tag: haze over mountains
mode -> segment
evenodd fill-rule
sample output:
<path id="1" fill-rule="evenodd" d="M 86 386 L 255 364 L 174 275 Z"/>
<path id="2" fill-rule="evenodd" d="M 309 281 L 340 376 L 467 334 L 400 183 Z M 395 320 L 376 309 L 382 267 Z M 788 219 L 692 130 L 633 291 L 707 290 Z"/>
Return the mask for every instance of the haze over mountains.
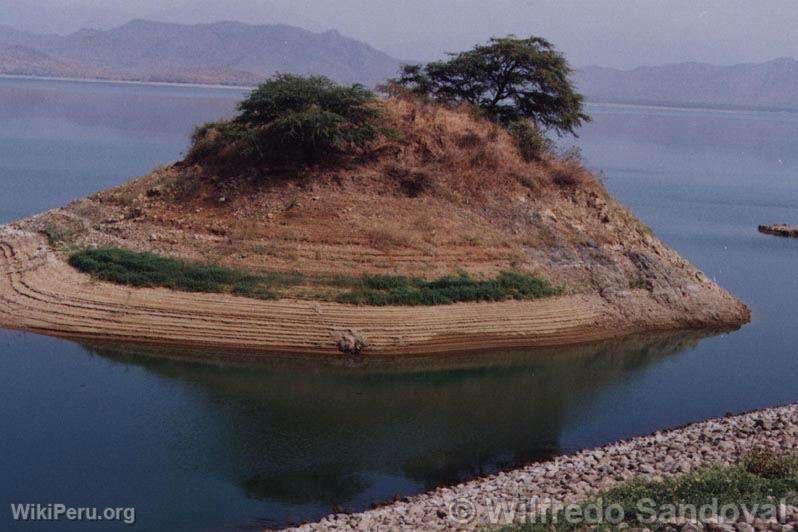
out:
<path id="1" fill-rule="evenodd" d="M 782 109 L 798 110 L 798 61 L 788 58 L 781 58 L 763 63 L 743 64 L 728 66 L 719 66 L 693 62 L 651 67 L 641 67 L 631 70 L 620 70 L 593 66 L 580 69 L 576 76 L 578 86 L 590 101 L 699 106 Z"/>
<path id="2" fill-rule="evenodd" d="M 400 61 L 364 43 L 344 36 L 333 30 L 319 34 L 288 25 L 264 25 L 256 26 L 235 22 L 188 25 L 136 20 L 110 30 L 82 30 L 66 36 L 34 34 L 0 26 L 0 74 L 116 79 L 147 81 L 208 83 L 252 85 L 277 72 L 305 74 L 322 74 L 342 83 L 359 82 L 371 87 L 398 73 Z"/>
<path id="3" fill-rule="evenodd" d="M 68 35 L 33 34 L 0 25 L 0 74 L 243 85 L 254 85 L 276 72 L 325 75 L 343 83 L 359 82 L 372 87 L 397 74 L 401 62 L 363 42 L 346 37 L 334 30 L 318 33 L 287 25 L 251 25 L 233 21 L 191 25 L 134 20 L 111 30 L 81 30 Z M 798 61 L 786 57 L 766 62 L 721 66 L 692 62 L 643 67 L 627 70 L 590 66 L 579 69 L 575 76 L 576 82 L 589 101 L 672 105 L 791 109 L 798 110 Z"/>

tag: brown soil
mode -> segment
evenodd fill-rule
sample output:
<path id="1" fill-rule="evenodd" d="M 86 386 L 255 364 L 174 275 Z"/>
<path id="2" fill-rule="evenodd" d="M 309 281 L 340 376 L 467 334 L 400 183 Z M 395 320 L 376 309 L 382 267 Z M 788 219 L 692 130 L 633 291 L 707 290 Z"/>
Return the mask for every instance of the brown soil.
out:
<path id="1" fill-rule="evenodd" d="M 235 146 L 208 164 L 192 153 L 186 161 L 56 210 L 4 227 L 0 233 L 3 255 L 0 264 L 0 324 L 52 334 L 275 351 L 335 353 L 350 329 L 366 341 L 365 354 L 439 352 L 491 346 L 564 345 L 648 330 L 740 326 L 750 318 L 748 309 L 654 237 L 632 214 L 608 195 L 599 181 L 574 158 L 524 162 L 509 136 L 500 128 L 460 111 L 393 100 L 383 104 L 393 127 L 403 133 L 402 140 L 384 140 L 368 153 L 358 154 L 332 167 L 309 168 L 300 172 L 235 166 Z M 480 278 L 511 269 L 536 274 L 566 288 L 566 295 L 544 300 L 423 307 L 368 308 L 316 302 L 322 295 L 314 285 L 285 288 L 280 301 L 264 302 L 223 295 L 197 295 L 154 289 L 135 289 L 96 282 L 68 267 L 63 260 L 69 250 L 94 245 L 149 251 L 258 272 L 304 273 L 313 276 L 389 273 L 431 278 L 464 270 Z M 52 247 L 42 233 L 51 234 Z"/>

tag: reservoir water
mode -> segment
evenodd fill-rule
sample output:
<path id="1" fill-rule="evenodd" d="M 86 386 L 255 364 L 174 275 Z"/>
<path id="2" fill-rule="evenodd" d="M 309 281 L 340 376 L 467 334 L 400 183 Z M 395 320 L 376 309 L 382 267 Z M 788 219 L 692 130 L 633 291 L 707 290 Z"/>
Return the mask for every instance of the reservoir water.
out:
<path id="1" fill-rule="evenodd" d="M 593 120 L 575 141 L 590 167 L 602 173 L 606 187 L 669 244 L 753 308 L 753 323 L 728 335 L 673 334 L 556 351 L 501 353 L 354 366 L 309 360 L 279 360 L 262 367 L 240 367 L 158 357 L 126 346 L 88 345 L 0 329 L 0 530 L 86 530 L 86 523 L 21 523 L 11 521 L 10 503 L 61 503 L 78 506 L 136 507 L 136 530 L 252 530 L 318 518 L 335 508 L 354 509 L 546 457 L 709 417 L 798 401 L 798 330 L 794 308 L 798 297 L 798 241 L 759 235 L 758 223 L 798 223 L 798 114 L 688 110 L 591 105 Z M 0 224 L 38 212 L 124 181 L 181 157 L 194 124 L 231 114 L 242 92 L 226 89 L 0 79 Z M 101 529 L 129 527 L 104 523 Z"/>

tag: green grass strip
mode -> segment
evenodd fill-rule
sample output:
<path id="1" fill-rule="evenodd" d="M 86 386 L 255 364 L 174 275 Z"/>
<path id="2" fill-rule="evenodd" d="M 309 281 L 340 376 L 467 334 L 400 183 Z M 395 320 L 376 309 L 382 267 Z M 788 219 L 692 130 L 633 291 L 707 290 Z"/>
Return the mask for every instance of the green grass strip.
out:
<path id="1" fill-rule="evenodd" d="M 105 281 L 136 287 L 162 287 L 191 292 L 229 293 L 263 299 L 273 299 L 285 287 L 311 282 L 345 290 L 334 297 L 336 301 L 347 304 L 382 306 L 387 305 L 441 305 L 462 302 L 499 301 L 513 299 L 532 299 L 559 294 L 562 289 L 553 287 L 545 280 L 527 274 L 515 272 L 502 272 L 493 280 L 476 279 L 465 273 L 430 281 L 410 277 L 381 275 L 359 277 L 338 277 L 311 279 L 298 274 L 271 273 L 256 275 L 217 266 L 203 265 L 157 255 L 116 248 L 98 248 L 79 251 L 69 256 L 69 264 L 83 272 Z"/>
<path id="2" fill-rule="evenodd" d="M 116 248 L 85 249 L 69 256 L 69 264 L 79 270 L 102 280 L 135 287 L 162 287 L 190 292 L 229 293 L 251 297 L 270 299 L 276 296 L 263 287 L 261 277 L 217 266 L 202 265 L 160 256 L 152 253 L 142 253 Z"/>
<path id="3" fill-rule="evenodd" d="M 500 301 L 512 299 L 523 300 L 550 296 L 562 293 L 560 288 L 552 287 L 548 281 L 527 274 L 515 272 L 501 272 L 497 278 L 488 280 L 476 279 L 464 273 L 456 276 L 446 276 L 434 281 L 398 276 L 368 276 L 363 279 L 362 286 L 340 295 L 338 301 L 344 303 L 379 306 L 390 305 L 437 305 L 461 302 Z"/>

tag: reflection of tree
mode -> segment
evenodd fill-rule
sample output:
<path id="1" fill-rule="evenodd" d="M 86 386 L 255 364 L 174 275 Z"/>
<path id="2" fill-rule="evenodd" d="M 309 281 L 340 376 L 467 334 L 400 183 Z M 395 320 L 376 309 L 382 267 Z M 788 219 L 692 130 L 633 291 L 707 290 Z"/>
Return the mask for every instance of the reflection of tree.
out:
<path id="1" fill-rule="evenodd" d="M 341 363 L 273 358 L 257 366 L 235 367 L 154 357 L 154 348 L 115 348 L 86 345 L 88 350 L 107 358 L 140 366 L 159 375 L 185 382 L 207 399 L 209 438 L 220 442 L 227 461 L 222 472 L 241 485 L 249 498 L 275 502 L 360 507 L 387 499 L 400 489 L 407 491 L 409 480 L 419 489 L 457 482 L 478 475 L 549 456 L 558 451 L 558 438 L 564 424 L 607 385 L 644 369 L 661 358 L 694 346 L 702 335 L 695 333 L 632 339 L 576 348 L 388 361 L 365 360 L 353 368 Z M 224 359 L 223 355 L 169 349 L 159 354 Z"/>
<path id="2" fill-rule="evenodd" d="M 247 497 L 260 500 L 288 502 L 294 504 L 309 504 L 322 503 L 329 506 L 343 505 L 368 488 L 368 483 L 355 473 L 333 468 L 329 470 L 317 469 L 311 472 L 306 471 L 277 474 L 258 473 L 242 480 L 241 482 Z"/>

